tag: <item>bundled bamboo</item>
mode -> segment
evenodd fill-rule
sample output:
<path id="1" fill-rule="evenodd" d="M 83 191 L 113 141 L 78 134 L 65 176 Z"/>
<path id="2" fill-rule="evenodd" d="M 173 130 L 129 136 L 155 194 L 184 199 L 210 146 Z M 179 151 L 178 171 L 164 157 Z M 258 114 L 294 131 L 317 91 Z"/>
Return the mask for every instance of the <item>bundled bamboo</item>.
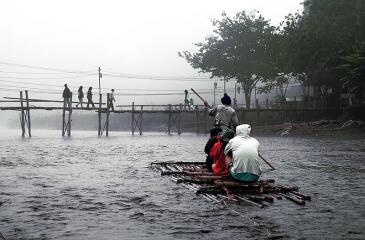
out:
<path id="1" fill-rule="evenodd" d="M 276 184 L 274 179 L 261 180 L 253 183 L 242 183 L 230 177 L 216 176 L 207 170 L 204 162 L 154 162 L 150 164 L 156 170 L 160 171 L 162 176 L 168 176 L 175 182 L 183 185 L 195 191 L 199 195 L 215 202 L 228 201 L 233 202 L 238 204 L 245 203 L 256 206 L 261 208 L 267 206 L 276 200 L 286 199 L 300 205 L 305 205 L 306 201 L 311 200 L 311 197 L 297 191 L 300 189 L 296 186 L 285 186 L 280 184 Z"/>

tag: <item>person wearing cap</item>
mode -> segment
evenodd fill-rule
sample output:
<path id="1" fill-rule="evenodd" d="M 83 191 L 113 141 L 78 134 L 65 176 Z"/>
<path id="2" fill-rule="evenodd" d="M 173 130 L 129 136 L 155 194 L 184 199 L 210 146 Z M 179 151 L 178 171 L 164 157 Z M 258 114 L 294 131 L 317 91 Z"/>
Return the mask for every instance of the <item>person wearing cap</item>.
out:
<path id="1" fill-rule="evenodd" d="M 238 124 L 238 118 L 235 110 L 230 106 L 231 104 L 231 98 L 225 93 L 221 100 L 222 105 L 219 105 L 213 108 L 209 108 L 208 102 L 204 102 L 204 103 L 208 110 L 210 116 L 214 116 L 215 118 L 215 125 L 220 127 L 221 128 L 223 133 L 228 129 L 235 131 L 236 127 Z"/>
<path id="2" fill-rule="evenodd" d="M 63 93 L 64 103 L 64 107 L 68 106 L 66 107 L 69 107 L 70 106 L 71 92 L 67 85 L 68 84 L 64 84 L 65 89 L 64 89 Z"/>
<path id="3" fill-rule="evenodd" d="M 210 153 L 210 155 L 214 161 L 214 164 L 212 165 L 213 173 L 218 176 L 229 176 L 230 172 L 229 171 L 228 164 L 226 163 L 226 159 L 227 157 L 224 151 L 226 146 L 230 140 L 234 137 L 234 132 L 228 128 L 214 145 Z"/>
<path id="4" fill-rule="evenodd" d="M 258 160 L 259 155 L 258 151 L 259 147 L 259 142 L 254 138 L 250 137 L 251 127 L 249 124 L 243 124 L 236 127 L 236 136 L 230 140 L 224 150 L 224 154 L 227 155 L 232 154 L 232 160 L 230 169 L 230 173 L 233 178 L 240 181 L 245 182 L 257 182 L 262 172 L 260 164 Z"/>
<path id="5" fill-rule="evenodd" d="M 221 128 L 217 127 L 213 127 L 215 128 L 210 129 L 210 137 L 207 142 L 205 146 L 204 151 L 207 155 L 206 160 L 206 167 L 209 171 L 213 171 L 212 168 L 212 166 L 214 162 L 213 158 L 210 155 L 210 153 L 215 143 L 219 141 L 220 138 Z"/>
<path id="6" fill-rule="evenodd" d="M 111 89 L 111 93 L 109 93 L 108 104 L 109 102 L 109 108 L 113 109 L 111 110 L 114 111 L 114 107 L 113 102 L 115 102 L 114 94 L 115 90 L 113 89 Z"/>

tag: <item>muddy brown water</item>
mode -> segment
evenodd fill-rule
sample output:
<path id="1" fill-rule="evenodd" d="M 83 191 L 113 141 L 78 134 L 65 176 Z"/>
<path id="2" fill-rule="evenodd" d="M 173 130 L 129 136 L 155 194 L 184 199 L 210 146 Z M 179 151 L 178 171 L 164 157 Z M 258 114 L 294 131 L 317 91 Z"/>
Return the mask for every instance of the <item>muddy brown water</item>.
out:
<path id="1" fill-rule="evenodd" d="M 109 138 L 95 136 L 95 132 L 83 132 L 73 131 L 73 138 L 62 138 L 59 131 L 37 131 L 32 139 L 23 139 L 19 137 L 19 132 L 0 130 L 0 203 L 0 231 L 8 240 L 17 239 L 233 239 L 365 239 L 365 139 L 360 136 L 295 137 L 291 136 L 256 136 L 260 143 L 261 152 L 278 170 L 272 171 L 262 162 L 264 172 L 262 179 L 273 178 L 279 183 L 298 185 L 301 192 L 312 196 L 312 201 L 305 206 L 299 206 L 286 200 L 277 200 L 269 207 L 262 209 L 247 205 L 215 204 L 195 195 L 192 191 L 174 183 L 168 177 L 162 177 L 149 166 L 152 161 L 202 161 L 206 158 L 202 150 L 208 137 L 185 134 L 181 136 L 167 136 L 162 133 L 146 133 L 143 137 L 137 136 L 133 137 L 128 133 L 113 132 Z"/>

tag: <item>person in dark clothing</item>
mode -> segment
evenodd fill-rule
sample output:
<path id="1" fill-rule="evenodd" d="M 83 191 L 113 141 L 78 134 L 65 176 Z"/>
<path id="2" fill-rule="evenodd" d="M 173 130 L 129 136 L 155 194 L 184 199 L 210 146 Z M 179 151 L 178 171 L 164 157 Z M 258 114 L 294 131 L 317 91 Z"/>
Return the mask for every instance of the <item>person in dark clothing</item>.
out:
<path id="1" fill-rule="evenodd" d="M 218 127 L 217 127 L 210 129 L 210 137 L 205 146 L 204 151 L 207 155 L 206 160 L 206 166 L 208 170 L 212 171 L 212 165 L 214 162 L 211 156 L 210 155 L 211 150 L 216 142 L 219 141 L 220 136 L 219 135 L 220 132 L 222 132 L 222 129 Z"/>
<path id="2" fill-rule="evenodd" d="M 110 92 L 108 98 L 109 108 L 113 109 L 111 110 L 114 111 L 114 106 L 113 102 L 115 102 L 114 94 L 115 90 L 113 89 L 111 89 L 111 94 Z"/>
<path id="3" fill-rule="evenodd" d="M 91 104 L 94 110 L 95 107 L 94 104 L 92 100 L 92 94 L 93 96 L 92 91 L 92 87 L 89 87 L 87 94 L 88 104 L 87 102 L 87 107 L 89 110 L 89 104 Z"/>
<path id="4" fill-rule="evenodd" d="M 83 86 L 80 86 L 78 90 L 78 96 L 79 102 L 76 106 L 77 108 L 80 103 L 81 107 L 82 109 L 84 94 L 82 88 L 83 90 Z"/>
<path id="5" fill-rule="evenodd" d="M 64 103 L 64 107 L 67 107 L 65 106 L 69 107 L 70 105 L 71 92 L 67 85 L 68 84 L 64 84 L 65 89 L 64 89 L 63 93 Z"/>

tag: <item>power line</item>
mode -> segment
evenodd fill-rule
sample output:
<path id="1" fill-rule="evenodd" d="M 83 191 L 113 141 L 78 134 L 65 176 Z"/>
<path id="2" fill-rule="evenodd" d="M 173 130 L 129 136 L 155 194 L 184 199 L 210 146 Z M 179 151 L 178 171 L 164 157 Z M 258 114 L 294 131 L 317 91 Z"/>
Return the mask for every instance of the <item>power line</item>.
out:
<path id="1" fill-rule="evenodd" d="M 116 96 L 181 96 L 185 94 L 182 92 L 179 93 L 115 93 Z M 36 91 L 31 91 L 36 93 L 55 94 L 60 94 L 63 92 L 61 91 L 50 89 L 38 88 L 30 87 L 25 88 L 28 90 L 34 90 Z M 9 85 L 1 85 L 0 83 L 0 89 L 10 91 L 8 90 L 15 92 L 19 92 L 19 86 Z M 198 93 L 203 94 L 210 94 L 213 92 L 211 91 L 201 91 Z"/>
<path id="2" fill-rule="evenodd" d="M 111 77 L 120 78 L 136 79 L 147 80 L 164 81 L 179 81 L 184 82 L 182 81 L 187 81 L 192 82 L 190 81 L 197 82 L 201 82 L 214 81 L 211 79 L 198 79 L 180 78 L 160 78 L 151 76 L 149 77 L 144 77 L 129 75 L 122 75 L 108 74 L 104 74 L 102 75 Z"/>
<path id="3" fill-rule="evenodd" d="M 56 72 L 33 72 L 17 71 L 4 71 L 0 70 L 1 73 L 8 74 L 24 74 L 41 75 L 51 75 L 68 74 L 87 74 L 85 73 L 72 73 Z M 88 73 L 92 73 L 94 72 L 90 72 Z M 96 74 L 95 72 L 94 74 Z"/>
<path id="4" fill-rule="evenodd" d="M 120 91 L 136 91 L 155 92 L 180 92 L 184 90 L 185 89 L 146 89 L 126 88 L 114 88 L 115 90 Z M 24 82 L 20 81 L 0 80 L 0 82 L 24 84 L 17 87 L 22 88 L 27 88 L 27 86 L 23 86 L 25 85 L 36 86 L 42 86 L 59 87 L 63 87 L 63 83 L 62 85 L 49 84 L 35 83 Z M 195 89 L 198 91 L 211 91 L 211 89 Z M 78 88 L 78 86 L 69 85 L 69 87 L 74 88 Z M 111 89 L 109 88 L 103 88 L 101 89 L 107 90 Z M 234 90 L 234 88 L 230 89 L 226 88 L 226 90 Z M 216 91 L 223 90 L 218 88 Z M 1 80 L 1 76 L 0 78 Z"/>
<path id="5" fill-rule="evenodd" d="M 57 72 L 70 73 L 80 74 L 94 72 L 92 71 L 76 71 L 60 69 L 46 67 L 30 65 L 21 64 L 13 63 L 6 62 L 0 61 L 0 64 L 5 65 L 19 67 L 27 68 L 38 69 L 53 71 Z"/>
<path id="6" fill-rule="evenodd" d="M 115 72 L 108 71 L 104 71 L 104 73 L 113 75 L 124 76 L 131 76 L 141 78 L 150 78 L 167 79 L 200 79 L 207 80 L 212 78 L 205 76 L 168 76 L 150 75 L 132 74 L 127 73 Z"/>
<path id="7" fill-rule="evenodd" d="M 42 80 L 59 79 L 69 79 L 83 77 L 95 75 L 95 73 L 87 73 L 89 74 L 85 74 L 74 76 L 57 77 L 16 77 L 0 76 L 0 79 L 23 79 L 38 80 L 36 79 Z"/>

